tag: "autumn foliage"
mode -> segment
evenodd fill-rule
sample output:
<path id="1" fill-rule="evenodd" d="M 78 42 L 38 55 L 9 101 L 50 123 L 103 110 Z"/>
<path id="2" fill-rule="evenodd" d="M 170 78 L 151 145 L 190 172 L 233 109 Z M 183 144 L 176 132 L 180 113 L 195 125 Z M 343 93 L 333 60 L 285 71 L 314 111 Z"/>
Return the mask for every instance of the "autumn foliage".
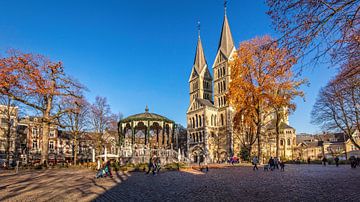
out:
<path id="1" fill-rule="evenodd" d="M 231 80 L 229 89 L 228 98 L 235 111 L 234 129 L 246 135 L 248 140 L 255 139 L 248 136 L 254 135 L 258 144 L 258 154 L 261 160 L 261 140 L 269 115 L 280 109 L 286 108 L 294 110 L 296 106 L 292 101 L 296 96 L 303 96 L 303 92 L 298 90 L 299 86 L 304 83 L 304 80 L 296 80 L 292 72 L 292 66 L 296 63 L 296 59 L 286 49 L 278 47 L 278 44 L 268 36 L 260 37 L 241 43 L 239 48 L 236 53 L 232 62 L 230 62 L 231 68 Z"/>
<path id="2" fill-rule="evenodd" d="M 65 74 L 63 66 L 61 62 L 53 62 L 41 55 L 30 54 L 26 54 L 16 51 L 10 51 L 8 57 L 2 58 L 0 61 L 0 94 L 6 96 L 27 106 L 37 111 L 41 116 L 43 128 L 42 142 L 48 142 L 48 136 L 51 123 L 57 125 L 59 117 L 70 110 L 59 107 L 63 98 L 72 97 L 81 97 L 81 93 L 82 85 L 75 81 Z M 48 144 L 42 144 L 41 162 L 47 163 L 48 155 Z"/>

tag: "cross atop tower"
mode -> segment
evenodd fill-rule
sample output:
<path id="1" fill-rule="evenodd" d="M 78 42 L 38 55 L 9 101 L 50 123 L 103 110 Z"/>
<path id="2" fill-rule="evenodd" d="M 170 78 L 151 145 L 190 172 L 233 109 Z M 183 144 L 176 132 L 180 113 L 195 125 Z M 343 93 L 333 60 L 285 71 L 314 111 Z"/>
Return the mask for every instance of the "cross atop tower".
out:
<path id="1" fill-rule="evenodd" d="M 198 35 L 199 39 L 200 37 L 200 30 L 201 26 L 200 25 L 200 21 L 198 21 L 197 23 Z"/>
<path id="2" fill-rule="evenodd" d="M 226 0 L 224 0 L 224 13 L 226 16 L 227 5 L 228 1 Z"/>

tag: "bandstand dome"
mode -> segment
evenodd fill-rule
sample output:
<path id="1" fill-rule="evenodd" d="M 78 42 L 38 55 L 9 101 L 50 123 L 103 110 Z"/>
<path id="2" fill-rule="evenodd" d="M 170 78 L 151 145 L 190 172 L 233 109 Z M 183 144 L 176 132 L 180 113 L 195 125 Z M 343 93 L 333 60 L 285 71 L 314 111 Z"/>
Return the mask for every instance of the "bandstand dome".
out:
<path id="1" fill-rule="evenodd" d="M 131 148 L 140 149 L 138 148 L 160 149 L 171 149 L 175 146 L 174 143 L 176 142 L 174 136 L 175 122 L 161 115 L 153 113 L 150 113 L 148 108 L 146 105 L 145 112 L 129 116 L 119 122 L 118 127 L 119 133 L 119 137 L 124 140 L 122 146 L 129 149 Z"/>
<path id="2" fill-rule="evenodd" d="M 134 114 L 136 115 L 131 115 L 120 121 L 123 123 L 125 122 L 138 121 L 144 120 L 145 121 L 163 121 L 171 123 L 173 123 L 175 122 L 161 115 L 153 113 L 150 113 L 148 108 L 147 105 L 144 113 Z"/>

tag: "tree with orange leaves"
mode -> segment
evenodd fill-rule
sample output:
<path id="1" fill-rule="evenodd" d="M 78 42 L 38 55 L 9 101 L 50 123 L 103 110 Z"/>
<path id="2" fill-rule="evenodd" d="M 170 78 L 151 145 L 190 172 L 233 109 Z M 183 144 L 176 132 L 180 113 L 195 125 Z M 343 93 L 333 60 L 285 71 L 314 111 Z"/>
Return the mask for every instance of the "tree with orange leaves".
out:
<path id="1" fill-rule="evenodd" d="M 63 64 L 60 62 L 55 63 L 40 55 L 30 54 L 25 54 L 11 50 L 8 57 L 0 59 L 0 94 L 7 96 L 14 100 L 26 105 L 34 109 L 41 114 L 43 128 L 41 152 L 41 161 L 43 164 L 47 164 L 48 156 L 48 140 L 50 125 L 54 124 L 57 125 L 59 117 L 69 110 L 59 108 L 60 100 L 65 97 L 82 97 L 78 93 L 83 87 L 65 74 Z"/>
<path id="2" fill-rule="evenodd" d="M 295 97 L 304 94 L 297 89 L 305 81 L 301 80 L 296 80 L 291 70 L 296 60 L 286 49 L 277 47 L 279 46 L 268 35 L 263 37 L 257 38 L 241 43 L 239 48 L 234 55 L 234 60 L 230 62 L 231 72 L 231 79 L 229 89 L 228 98 L 235 111 L 234 127 L 239 129 L 241 124 L 246 124 L 241 127 L 247 129 L 251 129 L 257 140 L 257 152 L 260 160 L 262 160 L 261 145 L 262 147 L 262 135 L 264 135 L 266 125 L 270 115 L 274 113 L 274 110 L 286 107 L 294 109 L 296 104 L 290 102 Z"/>

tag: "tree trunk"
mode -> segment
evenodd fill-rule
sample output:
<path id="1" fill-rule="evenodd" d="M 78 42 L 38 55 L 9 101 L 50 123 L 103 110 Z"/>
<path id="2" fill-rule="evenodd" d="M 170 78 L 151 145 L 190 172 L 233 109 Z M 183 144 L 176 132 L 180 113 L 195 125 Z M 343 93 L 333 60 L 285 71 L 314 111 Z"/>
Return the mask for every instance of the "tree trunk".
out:
<path id="1" fill-rule="evenodd" d="M 257 147 L 258 152 L 257 150 L 258 155 L 259 163 L 262 163 L 263 162 L 262 158 L 261 145 L 261 128 L 259 125 L 257 128 L 257 132 L 256 134 L 258 142 L 257 141 L 258 145 L 257 143 L 258 149 Z"/>
<path id="2" fill-rule="evenodd" d="M 42 147 L 41 156 L 41 161 L 43 165 L 47 166 L 48 164 L 48 153 L 49 135 L 50 123 L 47 121 L 46 121 L 41 125 L 43 125 L 42 138 L 42 144 L 41 149 Z"/>
<path id="3" fill-rule="evenodd" d="M 10 165 L 10 156 L 11 140 L 11 124 L 10 120 L 8 120 L 6 132 L 7 141 L 6 148 L 6 162 L 8 168 Z"/>
<path id="4" fill-rule="evenodd" d="M 78 135 L 76 131 L 74 139 L 74 158 L 73 162 L 74 160 L 74 165 L 78 164 L 77 163 L 77 159 L 78 147 L 77 135 Z"/>

